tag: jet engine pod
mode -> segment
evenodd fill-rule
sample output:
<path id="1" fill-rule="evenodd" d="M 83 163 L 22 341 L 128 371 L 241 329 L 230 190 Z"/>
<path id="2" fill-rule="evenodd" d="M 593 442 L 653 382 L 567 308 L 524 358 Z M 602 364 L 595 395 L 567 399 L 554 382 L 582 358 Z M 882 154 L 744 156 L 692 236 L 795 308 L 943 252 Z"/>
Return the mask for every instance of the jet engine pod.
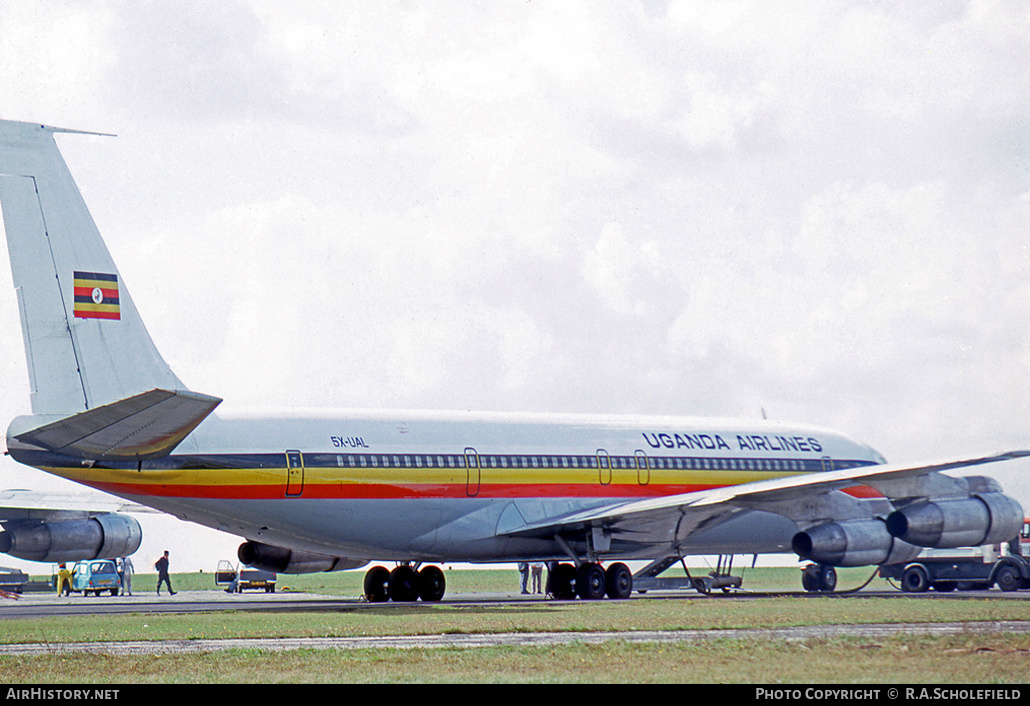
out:
<path id="1" fill-rule="evenodd" d="M 1002 493 L 984 493 L 966 498 L 937 500 L 920 502 L 895 511 L 887 517 L 886 526 L 891 535 L 911 544 L 923 547 L 940 548 L 972 547 L 1009 541 L 1019 534 L 1023 521 L 1023 511 L 1018 502 Z"/>
<path id="2" fill-rule="evenodd" d="M 822 524 L 796 534 L 792 540 L 792 548 L 801 558 L 828 565 L 843 567 L 864 566 L 907 561 L 919 554 L 919 548 L 898 540 L 889 534 L 883 521 L 871 519 Z"/>
<path id="3" fill-rule="evenodd" d="M 259 569 L 276 573 L 295 574 L 336 571 L 358 568 L 368 563 L 368 559 L 355 559 L 331 556 L 279 547 L 253 541 L 246 541 L 238 549 L 238 558 L 244 564 Z"/>
<path id="4" fill-rule="evenodd" d="M 31 523 L 21 523 L 10 526 L 0 536 L 0 551 L 25 560 L 48 562 L 66 562 L 97 559 L 107 559 L 131 555 L 139 548 L 142 540 L 142 531 L 138 522 L 132 517 L 111 513 L 82 520 L 68 520 Z"/>

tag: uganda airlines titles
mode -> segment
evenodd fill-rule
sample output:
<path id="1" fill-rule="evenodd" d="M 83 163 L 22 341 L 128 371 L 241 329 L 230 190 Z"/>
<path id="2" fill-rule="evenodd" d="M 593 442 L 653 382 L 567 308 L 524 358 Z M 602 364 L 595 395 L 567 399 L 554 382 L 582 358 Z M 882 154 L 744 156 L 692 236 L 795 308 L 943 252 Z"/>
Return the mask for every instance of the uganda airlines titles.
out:
<path id="1" fill-rule="evenodd" d="M 736 450 L 787 452 L 805 452 L 820 453 L 824 449 L 816 438 L 795 436 L 790 437 L 749 434 L 735 436 Z M 712 450 L 724 450 L 731 451 L 735 449 L 721 435 L 700 433 L 695 434 L 655 432 L 643 432 L 642 434 L 646 442 L 653 448 Z"/>

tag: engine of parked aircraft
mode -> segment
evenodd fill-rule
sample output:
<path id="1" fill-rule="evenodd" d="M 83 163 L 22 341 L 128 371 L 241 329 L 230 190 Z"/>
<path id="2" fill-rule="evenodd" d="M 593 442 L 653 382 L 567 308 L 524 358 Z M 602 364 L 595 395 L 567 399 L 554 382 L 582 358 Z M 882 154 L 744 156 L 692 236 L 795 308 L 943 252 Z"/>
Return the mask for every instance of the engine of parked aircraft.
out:
<path id="1" fill-rule="evenodd" d="M 1010 497 L 999 493 L 983 493 L 966 498 L 925 501 L 914 503 L 892 513 L 887 517 L 886 526 L 891 535 L 909 543 L 923 547 L 940 548 L 972 547 L 1006 542 L 1018 536 L 1023 523 L 1023 512 L 1019 503 Z"/>
<path id="2" fill-rule="evenodd" d="M 909 561 L 919 554 L 921 548 L 894 538 L 888 531 L 884 521 L 877 519 L 822 524 L 796 534 L 792 540 L 792 548 L 801 558 L 827 565 L 843 567 L 874 565 Z"/>
<path id="3" fill-rule="evenodd" d="M 48 562 L 67 562 L 96 559 L 110 559 L 132 555 L 139 547 L 142 540 L 142 530 L 138 522 L 132 517 L 111 513 L 87 519 L 39 522 L 31 523 L 26 522 L 10 525 L 0 535 L 0 551 L 25 560 Z"/>
<path id="4" fill-rule="evenodd" d="M 246 541 L 238 549 L 238 558 L 245 565 L 259 569 L 276 573 L 293 574 L 338 571 L 358 568 L 368 563 L 368 559 L 356 559 L 330 556 L 284 548 L 253 541 Z"/>
<path id="5" fill-rule="evenodd" d="M 792 539 L 792 548 L 802 558 L 830 566 L 856 566 L 906 562 L 914 558 L 922 548 L 946 548 L 973 547 L 1010 541 L 1019 535 L 1024 521 L 1023 509 L 1017 501 L 1001 492 L 1001 487 L 993 478 L 980 476 L 946 479 L 949 485 L 937 487 L 966 494 L 946 497 L 924 497 L 900 506 L 884 519 L 868 519 L 821 524 L 798 533 Z"/>

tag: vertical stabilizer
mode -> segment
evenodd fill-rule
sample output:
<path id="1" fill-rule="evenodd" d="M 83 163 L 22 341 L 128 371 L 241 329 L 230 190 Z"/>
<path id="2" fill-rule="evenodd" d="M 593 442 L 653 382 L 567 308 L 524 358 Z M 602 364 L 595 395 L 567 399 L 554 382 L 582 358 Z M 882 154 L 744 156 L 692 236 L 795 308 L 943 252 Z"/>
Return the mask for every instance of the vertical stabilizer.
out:
<path id="1" fill-rule="evenodd" d="M 30 382 L 32 413 L 71 415 L 157 388 L 175 390 L 184 388 L 157 351 L 138 314 L 127 289 L 95 225 L 54 140 L 54 132 L 72 132 L 37 124 L 0 121 L 0 200 L 20 314 Z"/>

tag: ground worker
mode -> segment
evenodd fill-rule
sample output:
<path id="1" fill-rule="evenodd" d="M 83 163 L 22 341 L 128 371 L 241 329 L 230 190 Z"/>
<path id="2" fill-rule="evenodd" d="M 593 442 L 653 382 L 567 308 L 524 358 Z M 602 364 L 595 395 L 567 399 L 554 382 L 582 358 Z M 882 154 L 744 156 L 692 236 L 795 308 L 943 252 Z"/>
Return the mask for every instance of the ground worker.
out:
<path id="1" fill-rule="evenodd" d="M 59 566 L 57 577 L 57 586 L 56 586 L 58 595 L 70 595 L 71 589 L 73 571 L 67 569 L 66 564 L 62 563 Z"/>

